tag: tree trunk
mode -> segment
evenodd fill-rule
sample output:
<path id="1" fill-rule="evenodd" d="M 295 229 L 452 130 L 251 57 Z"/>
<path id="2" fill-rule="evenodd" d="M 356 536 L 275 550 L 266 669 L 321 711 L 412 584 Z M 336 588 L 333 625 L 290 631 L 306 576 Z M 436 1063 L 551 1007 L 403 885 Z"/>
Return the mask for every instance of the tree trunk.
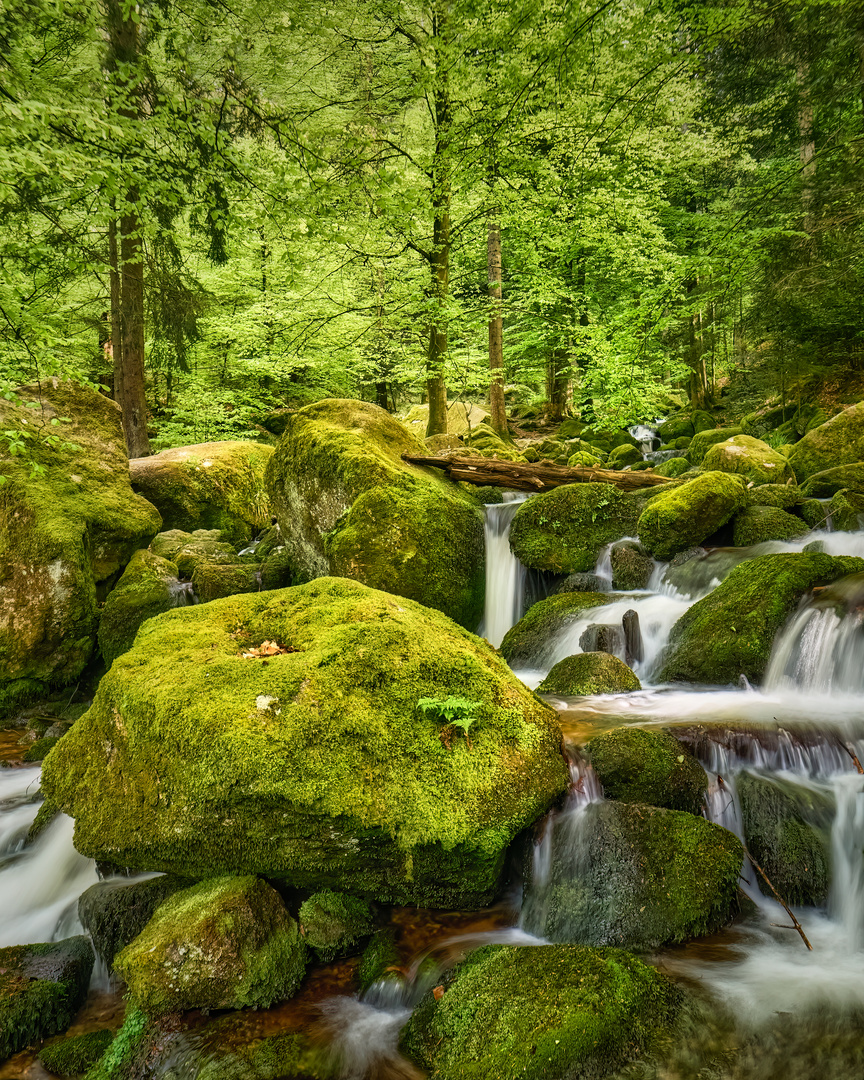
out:
<path id="1" fill-rule="evenodd" d="M 498 208 L 493 208 L 489 216 L 487 240 L 487 257 L 488 291 L 491 302 L 488 329 L 490 381 L 489 397 L 491 425 L 495 431 L 504 436 L 509 436 L 504 395 L 503 362 L 502 274 L 500 225 Z"/>
<path id="2" fill-rule="evenodd" d="M 547 367 L 547 395 L 549 403 L 549 418 L 557 422 L 562 420 L 567 407 L 570 393 L 571 366 L 567 350 L 563 348 L 558 348 L 551 351 Z"/>
<path id="3" fill-rule="evenodd" d="M 465 458 L 454 456 L 419 456 L 403 454 L 402 459 L 412 464 L 442 469 L 451 480 L 468 482 L 480 486 L 498 486 L 531 492 L 544 491 L 560 486 L 583 482 L 609 483 L 623 490 L 634 490 L 665 485 L 671 481 L 649 470 L 634 472 L 585 467 L 566 467 L 540 463 L 526 464 L 497 459 Z"/>
<path id="4" fill-rule="evenodd" d="M 796 66 L 796 77 L 798 85 L 798 100 L 799 156 L 801 164 L 802 190 L 801 194 L 803 215 L 805 220 L 805 228 L 809 228 L 811 221 L 813 190 L 816 170 L 815 155 L 814 112 L 808 83 L 809 69 L 804 59 L 799 59 Z"/>
<path id="5" fill-rule="evenodd" d="M 120 285 L 119 256 L 117 242 L 117 227 L 116 220 L 112 219 L 109 224 L 109 253 L 110 295 L 111 299 L 110 324 L 113 371 L 112 394 L 114 401 L 122 405 L 122 395 L 123 375 Z"/>

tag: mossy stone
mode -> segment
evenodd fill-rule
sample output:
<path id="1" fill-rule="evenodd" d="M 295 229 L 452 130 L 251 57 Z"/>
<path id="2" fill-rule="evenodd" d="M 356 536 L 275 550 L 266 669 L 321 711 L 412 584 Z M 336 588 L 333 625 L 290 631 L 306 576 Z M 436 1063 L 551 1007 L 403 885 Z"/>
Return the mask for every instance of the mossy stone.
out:
<path id="1" fill-rule="evenodd" d="M 740 422 L 741 429 L 746 434 L 761 440 L 767 434 L 776 429 L 793 416 L 793 408 L 789 406 L 777 406 L 768 404 L 744 416 Z"/>
<path id="2" fill-rule="evenodd" d="M 198 599 L 204 603 L 236 594 L 260 591 L 262 584 L 257 566 L 238 562 L 230 563 L 210 562 L 202 559 L 196 565 L 191 577 L 192 586 Z"/>
<path id="3" fill-rule="evenodd" d="M 527 947 L 492 945 L 475 951 L 443 980 L 443 993 L 428 992 L 415 1010 L 402 1034 L 400 1049 L 428 1073 L 430 1080 L 557 1080 L 609 1076 L 619 1066 L 633 1058 L 673 1023 L 683 995 L 667 977 L 630 954 L 614 949 L 591 949 L 576 945 L 550 945 Z"/>
<path id="4" fill-rule="evenodd" d="M 466 627 L 475 628 L 482 614 L 485 583 L 485 556 L 482 512 L 470 496 L 438 472 L 406 464 L 401 454 L 422 454 L 426 451 L 400 423 L 379 407 L 358 401 L 329 399 L 305 407 L 293 415 L 268 466 L 267 482 L 285 546 L 304 580 L 331 574 L 348 577 L 414 600 L 444 612 Z"/>
<path id="5" fill-rule="evenodd" d="M 226 539 L 235 542 L 245 541 L 270 523 L 271 509 L 264 481 L 265 469 L 273 453 L 272 447 L 253 442 L 223 441 L 164 450 L 150 457 L 131 460 L 129 468 L 133 488 L 159 509 L 166 530 L 219 529 Z"/>
<path id="6" fill-rule="evenodd" d="M 697 466 L 701 465 L 706 454 L 713 445 L 724 442 L 733 437 L 742 433 L 741 427 L 730 426 L 725 428 L 702 431 L 695 435 L 689 443 L 686 456 L 691 465 Z"/>
<path id="7" fill-rule="evenodd" d="M 140 626 L 147 619 L 175 607 L 184 606 L 191 598 L 179 581 L 176 564 L 145 550 L 138 550 L 132 557 L 117 585 L 108 596 L 102 611 L 98 635 L 99 647 L 106 664 L 110 665 L 116 657 L 130 648 Z"/>
<path id="8" fill-rule="evenodd" d="M 665 559 L 700 544 L 734 516 L 747 502 L 746 488 L 742 478 L 722 472 L 707 472 L 671 490 L 664 490 L 651 498 L 638 520 L 638 533 L 640 541 L 655 558 Z"/>
<path id="9" fill-rule="evenodd" d="M 184 547 L 190 544 L 201 543 L 220 543 L 224 542 L 222 531 L 218 529 L 210 530 L 197 530 L 190 532 L 176 529 L 161 532 L 155 536 L 151 542 L 149 550 L 155 555 L 174 563 L 178 555 Z"/>
<path id="10" fill-rule="evenodd" d="M 654 470 L 658 475 L 670 478 L 678 478 L 691 468 L 690 463 L 686 457 L 673 457 L 655 466 Z"/>
<path id="11" fill-rule="evenodd" d="M 810 527 L 799 518 L 775 506 L 751 505 L 738 513 L 733 522 L 733 545 L 743 547 L 750 546 L 768 541 L 788 541 L 799 537 L 810 531 Z"/>
<path id="12" fill-rule="evenodd" d="M 660 732 L 629 728 L 621 728 L 593 737 L 586 747 L 592 765 L 607 798 L 629 803 L 639 803 L 697 814 L 701 812 L 704 796 L 708 788 L 708 780 L 703 768 L 687 748 L 670 735 Z"/>
<path id="13" fill-rule="evenodd" d="M 846 489 L 859 494 L 864 493 L 864 463 L 858 462 L 825 470 L 811 475 L 804 483 L 801 488 L 802 494 L 807 497 L 828 498 L 840 491 Z"/>
<path id="14" fill-rule="evenodd" d="M 217 565 L 230 565 L 238 562 L 236 548 L 231 544 L 221 540 L 197 538 L 194 536 L 179 549 L 173 558 L 181 578 L 188 580 L 192 578 L 196 569 L 200 564 Z"/>
<path id="15" fill-rule="evenodd" d="M 742 433 L 712 446 L 706 452 L 702 465 L 705 470 L 741 475 L 754 484 L 783 484 L 790 480 L 794 482 L 795 476 L 786 458 L 774 450 L 766 443 Z"/>
<path id="16" fill-rule="evenodd" d="M 34 762 L 41 762 L 55 745 L 59 741 L 59 737 L 44 737 L 32 743 L 28 749 L 22 756 L 22 760 L 29 763 Z"/>
<path id="17" fill-rule="evenodd" d="M 68 1028 L 85 999 L 94 960 L 92 949 L 86 936 L 78 936 L 55 942 L 15 946 L 0 949 L 0 1062 L 27 1046 L 49 1036 L 63 1032 Z"/>
<path id="18" fill-rule="evenodd" d="M 798 509 L 798 513 L 802 519 L 808 524 L 811 529 L 820 529 L 826 526 L 829 512 L 828 507 L 816 499 L 807 499 L 802 503 Z"/>
<path id="19" fill-rule="evenodd" d="M 529 885 L 523 910 L 524 928 L 553 940 L 617 946 L 639 950 L 654 949 L 665 943 L 677 943 L 715 931 L 730 919 L 742 862 L 742 845 L 732 833 L 691 813 L 606 800 L 586 807 L 575 837 L 565 815 L 553 827 L 551 864 L 547 880 Z"/>
<path id="20" fill-rule="evenodd" d="M 623 661 L 607 652 L 583 652 L 563 659 L 553 667 L 538 688 L 539 693 L 573 696 L 632 692 L 641 689 L 640 681 L 632 671 Z"/>
<path id="21" fill-rule="evenodd" d="M 610 559 L 612 570 L 614 588 L 625 591 L 646 589 L 654 571 L 654 561 L 639 544 L 627 541 L 613 545 L 610 554 Z"/>
<path id="22" fill-rule="evenodd" d="M 577 451 L 569 456 L 567 460 L 568 467 L 596 468 L 602 465 L 601 459 L 595 454 L 584 451 Z"/>
<path id="23" fill-rule="evenodd" d="M 817 796 L 813 791 L 793 784 L 743 773 L 736 779 L 736 790 L 741 806 L 743 830 L 747 847 L 784 900 L 792 906 L 821 906 L 827 902 L 830 883 L 830 830 L 835 808 L 829 798 Z M 774 896 L 767 884 L 757 875 L 763 894 Z"/>
<path id="24" fill-rule="evenodd" d="M 389 969 L 400 966 L 401 960 L 401 955 L 396 945 L 392 928 L 386 927 L 376 931 L 372 936 L 362 955 L 358 970 L 358 977 L 361 994 L 366 992 L 374 983 L 387 976 Z"/>
<path id="25" fill-rule="evenodd" d="M 306 970 L 306 950 L 296 922 L 291 918 L 277 892 L 264 881 L 253 876 L 212 878 L 175 893 L 160 904 L 140 935 L 114 957 L 114 968 L 125 981 L 131 998 L 149 1016 L 192 1009 L 235 1009 L 253 1006 L 266 1008 L 295 994 Z"/>
<path id="26" fill-rule="evenodd" d="M 362 899 L 330 890 L 323 890 L 306 899 L 299 909 L 299 919 L 301 935 L 320 961 L 327 963 L 340 956 L 350 956 L 357 952 L 365 939 L 371 935 L 374 927 L 373 916 L 369 903 Z"/>
<path id="27" fill-rule="evenodd" d="M 625 493 L 608 483 L 579 483 L 559 487 L 525 501 L 514 516 L 510 531 L 510 547 L 514 554 L 526 567 L 565 574 L 593 570 L 600 552 L 610 542 L 635 533 L 638 517 L 647 497 L 645 492 Z"/>
<path id="28" fill-rule="evenodd" d="M 35 818 L 27 834 L 26 842 L 29 844 L 35 842 L 55 819 L 59 813 L 59 809 L 53 803 L 50 799 L 44 799 L 40 805 Z"/>
<path id="29" fill-rule="evenodd" d="M 831 524 L 834 531 L 842 531 L 853 532 L 861 530 L 864 525 L 864 495 L 844 489 L 833 494 L 826 511 L 831 514 Z"/>
<path id="30" fill-rule="evenodd" d="M 283 547 L 279 547 L 266 556 L 260 567 L 260 588 L 267 590 L 278 589 L 302 583 L 302 578 L 289 551 Z"/>
<path id="31" fill-rule="evenodd" d="M 692 420 L 695 434 L 699 434 L 702 432 L 716 430 L 716 422 L 714 417 L 708 412 L 704 410 L 695 410 L 692 415 Z"/>
<path id="32" fill-rule="evenodd" d="M 684 413 L 670 418 L 658 427 L 658 434 L 664 444 L 668 444 L 683 436 L 693 437 L 695 433 L 694 425 L 691 417 Z"/>
<path id="33" fill-rule="evenodd" d="M 608 593 L 612 591 L 611 582 L 606 578 L 593 573 L 575 573 L 567 576 L 556 591 L 558 594 L 588 592 Z"/>
<path id="34" fill-rule="evenodd" d="M 114 1035 L 109 1029 L 101 1029 L 71 1037 L 44 1047 L 39 1054 L 39 1063 L 49 1072 L 67 1080 L 84 1075 L 97 1064 L 113 1041 Z"/>
<path id="35" fill-rule="evenodd" d="M 788 511 L 800 506 L 805 502 L 805 497 L 799 487 L 793 484 L 764 484 L 747 489 L 751 506 L 766 506 L 773 507 Z"/>
<path id="36" fill-rule="evenodd" d="M 670 636 L 669 648 L 660 677 L 660 681 L 681 681 L 715 685 L 736 682 L 742 674 L 752 683 L 760 682 L 767 666 L 776 633 L 808 591 L 864 569 L 864 559 L 803 552 L 765 555 L 737 565 L 717 588 L 686 611 L 674 626 Z"/>
<path id="37" fill-rule="evenodd" d="M 82 853 L 119 865 L 198 876 L 234 872 L 286 879 L 299 888 L 331 888 L 385 901 L 443 907 L 484 906 L 495 896 L 510 841 L 548 809 L 568 783 L 557 716 L 517 680 L 493 648 L 437 611 L 346 579 L 322 579 L 290 589 L 243 595 L 166 613 L 144 623 L 131 650 L 117 659 L 100 683 L 91 709 L 54 748 L 43 769 L 43 791 L 76 820 L 75 844 Z M 477 729 L 445 748 L 437 719 L 418 710 L 418 700 L 455 696 L 476 704 Z M 259 660 L 241 654 L 271 640 L 291 650 Z"/>
<path id="38" fill-rule="evenodd" d="M 641 451 L 627 442 L 614 448 L 609 452 L 608 459 L 608 467 L 620 469 L 634 464 L 643 460 Z"/>
<path id="39" fill-rule="evenodd" d="M 512 667 L 529 665 L 538 657 L 551 639 L 588 609 L 609 603 L 612 598 L 607 592 L 575 593 L 558 593 L 534 604 L 520 621 L 507 632 L 500 646 L 501 653 Z"/>
<path id="40" fill-rule="evenodd" d="M 839 466 L 858 463 L 864 460 L 864 402 L 859 402 L 806 433 L 802 439 L 793 446 L 789 453 L 789 462 L 801 484 L 814 475 Z"/>

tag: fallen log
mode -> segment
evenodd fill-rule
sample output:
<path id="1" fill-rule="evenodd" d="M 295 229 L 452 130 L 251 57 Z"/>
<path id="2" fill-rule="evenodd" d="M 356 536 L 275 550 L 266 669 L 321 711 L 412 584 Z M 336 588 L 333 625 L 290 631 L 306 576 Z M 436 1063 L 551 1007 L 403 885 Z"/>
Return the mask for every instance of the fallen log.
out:
<path id="1" fill-rule="evenodd" d="M 632 490 L 668 484 L 670 480 L 649 470 L 625 472 L 588 467 L 570 467 L 539 463 L 522 463 L 499 459 L 476 457 L 438 457 L 403 454 L 402 459 L 410 464 L 441 469 L 454 481 L 465 481 L 478 486 L 499 486 L 521 491 L 538 492 L 569 484 L 594 482 L 612 484 L 623 490 Z"/>

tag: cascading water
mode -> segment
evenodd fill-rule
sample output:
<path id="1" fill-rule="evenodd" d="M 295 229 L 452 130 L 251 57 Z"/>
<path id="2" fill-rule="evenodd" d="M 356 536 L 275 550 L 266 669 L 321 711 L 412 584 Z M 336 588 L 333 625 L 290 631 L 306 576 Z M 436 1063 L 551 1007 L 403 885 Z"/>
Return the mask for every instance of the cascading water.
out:
<path id="1" fill-rule="evenodd" d="M 628 432 L 640 445 L 640 449 L 644 458 L 654 450 L 655 442 L 659 445 L 660 439 L 657 430 L 649 426 L 636 424 L 628 428 Z"/>
<path id="2" fill-rule="evenodd" d="M 486 584 L 484 618 L 477 632 L 497 648 L 510 628 L 522 618 L 526 569 L 510 551 L 509 536 L 511 523 L 520 505 L 528 496 L 505 492 L 503 503 L 485 505 Z"/>

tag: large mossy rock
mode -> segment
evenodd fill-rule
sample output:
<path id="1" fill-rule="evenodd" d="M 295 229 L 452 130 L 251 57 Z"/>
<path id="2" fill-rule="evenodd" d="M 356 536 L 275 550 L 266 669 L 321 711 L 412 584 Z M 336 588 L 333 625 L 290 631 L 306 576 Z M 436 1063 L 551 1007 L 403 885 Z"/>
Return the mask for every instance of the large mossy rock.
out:
<path id="1" fill-rule="evenodd" d="M 540 661 L 551 640 L 586 611 L 594 607 L 602 606 L 614 601 L 615 595 L 603 592 L 572 592 L 553 595 L 532 605 L 524 617 L 507 632 L 500 646 L 501 653 L 512 667 L 528 665 Z"/>
<path id="2" fill-rule="evenodd" d="M 830 832 L 835 809 L 830 797 L 792 783 L 743 773 L 736 778 L 736 791 L 740 802 L 744 835 L 747 847 L 784 900 L 791 905 L 821 906 L 827 902 L 830 883 Z M 774 896 L 760 875 L 757 879 L 764 894 Z"/>
<path id="3" fill-rule="evenodd" d="M 641 803 L 663 808 L 699 814 L 708 788 L 708 780 L 703 768 L 687 748 L 670 735 L 661 732 L 630 728 L 620 728 L 594 737 L 586 747 L 592 765 L 607 798 L 629 803 Z"/>
<path id="4" fill-rule="evenodd" d="M 803 505 L 806 499 L 799 487 L 793 484 L 766 484 L 748 488 L 749 501 L 751 506 L 773 507 L 788 511 Z"/>
<path id="5" fill-rule="evenodd" d="M 294 887 L 335 889 L 385 901 L 443 907 L 484 906 L 495 895 L 510 841 L 548 809 L 568 782 L 556 715 L 525 688 L 491 647 L 438 612 L 346 579 L 322 579 L 291 589 L 233 597 L 160 615 L 143 625 L 131 650 L 116 660 L 100 684 L 92 707 L 53 750 L 43 769 L 42 789 L 76 819 L 75 843 L 81 852 L 116 864 L 193 876 L 233 872 L 287 879 Z M 419 699 L 464 698 L 475 721 L 468 741 L 460 737 L 447 750 L 435 712 L 418 708 Z M 281 655 L 243 657 L 267 640 L 285 648 Z"/>
<path id="6" fill-rule="evenodd" d="M 745 434 L 741 434 L 710 446 L 705 455 L 701 466 L 706 470 L 741 475 L 754 484 L 783 484 L 790 480 L 794 482 L 795 477 L 787 459 L 775 451 L 766 443 Z"/>
<path id="7" fill-rule="evenodd" d="M 742 673 L 752 684 L 761 681 L 770 656 L 775 635 L 808 591 L 864 569 L 864 560 L 850 557 L 832 557 L 821 553 L 804 552 L 767 555 L 738 564 L 715 590 L 688 609 L 673 627 L 663 668 L 660 674 L 661 681 L 680 681 L 719 685 L 737 681 Z"/>
<path id="8" fill-rule="evenodd" d="M 737 435 L 741 434 L 741 428 L 732 426 L 727 428 L 707 430 L 700 432 L 693 437 L 686 449 L 686 457 L 690 464 L 696 466 L 701 465 L 706 454 L 713 445 L 724 442 Z"/>
<path id="9" fill-rule="evenodd" d="M 131 489 L 119 408 L 104 396 L 71 384 L 52 381 L 19 389 L 21 407 L 0 398 L 0 418 L 4 429 L 32 433 L 24 457 L 0 453 L 0 473 L 4 478 L 0 495 L 0 704 L 44 692 L 48 685 L 57 686 L 75 682 L 93 653 L 98 625 L 100 601 L 138 548 L 145 547 L 161 525 L 158 511 Z M 32 400 L 39 408 L 25 407 Z"/>
<path id="10" fill-rule="evenodd" d="M 744 478 L 721 472 L 707 472 L 671 490 L 665 490 L 651 498 L 638 520 L 638 536 L 645 548 L 656 558 L 666 559 L 700 544 L 728 521 L 748 503 Z"/>
<path id="11" fill-rule="evenodd" d="M 483 513 L 467 493 L 432 470 L 419 469 L 400 460 L 403 453 L 422 454 L 426 451 L 402 425 L 381 408 L 361 401 L 328 399 L 308 406 L 293 414 L 268 467 L 267 481 L 284 544 L 300 573 L 308 579 L 329 575 L 348 577 L 435 608 L 473 630 L 482 616 L 485 579 Z"/>
<path id="12" fill-rule="evenodd" d="M 129 463 L 133 487 L 159 509 L 166 530 L 219 529 L 230 540 L 236 542 L 246 540 L 270 524 L 271 511 L 264 480 L 266 466 L 273 453 L 273 448 L 255 442 L 227 441 L 200 444 L 165 450 L 151 457 L 134 459 Z"/>
<path id="13" fill-rule="evenodd" d="M 608 544 L 625 536 L 634 535 L 640 512 L 647 499 L 645 490 L 627 494 L 607 483 L 580 483 L 559 487 L 525 501 L 513 518 L 510 531 L 510 545 L 513 553 L 526 567 L 558 573 L 584 572 L 593 570 L 602 549 Z"/>
<path id="14" fill-rule="evenodd" d="M 789 463 L 801 484 L 813 475 L 839 466 L 857 463 L 864 460 L 864 401 L 841 412 L 826 422 L 810 430 L 789 452 Z"/>
<path id="15" fill-rule="evenodd" d="M 864 528 L 864 495 L 846 489 L 842 489 L 834 494 L 828 504 L 827 511 L 830 515 L 831 527 L 833 531 L 855 532 Z"/>
<path id="16" fill-rule="evenodd" d="M 864 495 L 864 463 L 857 462 L 825 470 L 811 475 L 802 486 L 802 494 L 807 497 L 829 498 L 840 491 L 846 489 Z"/>
<path id="17" fill-rule="evenodd" d="M 559 694 L 568 696 L 622 693 L 641 690 L 640 681 L 630 668 L 619 658 L 607 652 L 583 652 L 566 658 L 557 663 L 538 687 L 538 693 Z"/>
<path id="18" fill-rule="evenodd" d="M 306 970 L 306 949 L 297 924 L 288 913 L 278 893 L 264 881 L 253 876 L 212 878 L 173 894 L 160 905 L 139 936 L 114 958 L 114 968 L 126 983 L 130 997 L 148 1016 L 198 1009 L 233 1009 L 268 1006 L 294 996 Z"/>
<path id="19" fill-rule="evenodd" d="M 646 589 L 654 571 L 655 565 L 653 560 L 637 542 L 625 541 L 612 546 L 610 557 L 614 588 L 623 591 Z"/>
<path id="20" fill-rule="evenodd" d="M 329 890 L 321 890 L 304 901 L 299 910 L 300 931 L 305 941 L 321 962 L 330 963 L 334 958 L 359 953 L 363 942 L 370 937 L 374 928 L 373 914 L 368 902 L 359 898 Z"/>
<path id="21" fill-rule="evenodd" d="M 551 859 L 547 878 L 530 882 L 523 910 L 523 926 L 530 931 L 553 940 L 645 950 L 711 933 L 730 920 L 743 855 L 740 842 L 731 832 L 690 813 L 620 802 L 592 803 L 577 815 L 561 815 L 553 824 Z"/>
<path id="22" fill-rule="evenodd" d="M 138 550 L 132 557 L 117 585 L 109 595 L 103 608 L 98 634 L 99 647 L 106 664 L 111 664 L 116 657 L 129 649 L 140 626 L 147 619 L 173 608 L 187 605 L 192 599 L 187 589 L 179 582 L 177 565 L 146 550 Z"/>
<path id="23" fill-rule="evenodd" d="M 66 1080 L 73 1080 L 84 1075 L 100 1061 L 112 1043 L 114 1036 L 112 1031 L 104 1028 L 67 1038 L 44 1047 L 39 1054 L 39 1062 L 47 1071 Z"/>
<path id="24" fill-rule="evenodd" d="M 736 515 L 733 524 L 733 545 L 738 546 L 750 546 L 768 541 L 787 541 L 795 539 L 810 531 L 810 526 L 799 518 L 775 506 L 752 505 L 746 508 Z"/>
<path id="25" fill-rule="evenodd" d="M 56 942 L 7 947 L 0 949 L 0 1062 L 27 1046 L 49 1036 L 65 1031 L 84 1002 L 94 961 L 93 952 L 87 937 L 79 936 Z"/>
<path id="26" fill-rule="evenodd" d="M 446 976 L 439 991 L 427 993 L 415 1010 L 402 1034 L 400 1049 L 426 1071 L 431 1080 L 572 1080 L 610 1076 L 618 1066 L 633 1058 L 672 1025 L 683 995 L 663 974 L 628 953 L 614 949 L 591 949 L 576 945 L 525 947 L 492 945 L 478 949 Z"/>

